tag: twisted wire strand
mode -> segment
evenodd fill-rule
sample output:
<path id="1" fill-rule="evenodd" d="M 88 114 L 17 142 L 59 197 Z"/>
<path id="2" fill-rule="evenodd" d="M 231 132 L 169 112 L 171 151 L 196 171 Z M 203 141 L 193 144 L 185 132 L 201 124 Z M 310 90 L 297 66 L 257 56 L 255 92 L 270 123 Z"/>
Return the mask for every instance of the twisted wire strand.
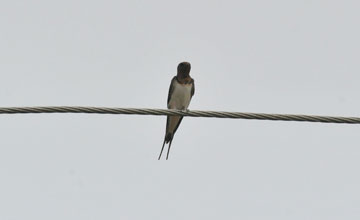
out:
<path id="1" fill-rule="evenodd" d="M 120 114 L 143 115 L 173 115 L 195 117 L 221 118 L 242 119 L 268 120 L 291 121 L 313 122 L 332 123 L 360 124 L 360 117 L 342 117 L 326 116 L 306 115 L 284 114 L 273 114 L 257 113 L 235 112 L 213 111 L 200 111 L 196 110 L 188 111 L 184 111 L 165 109 L 132 108 L 120 108 L 98 107 L 69 106 L 68 106 L 49 106 L 45 107 L 0 107 L 0 114 L 12 114 L 35 113 L 78 113 L 101 114 Z"/>

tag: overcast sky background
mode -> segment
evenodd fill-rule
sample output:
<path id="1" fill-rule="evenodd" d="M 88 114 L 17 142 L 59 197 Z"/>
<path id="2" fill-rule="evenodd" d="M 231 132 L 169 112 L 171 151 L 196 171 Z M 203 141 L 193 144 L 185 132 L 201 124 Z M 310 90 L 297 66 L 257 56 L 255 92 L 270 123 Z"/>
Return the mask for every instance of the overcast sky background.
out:
<path id="1" fill-rule="evenodd" d="M 1 0 L 0 8 L 0 106 L 15 106 L 81 105 L 86 106 L 165 108 L 169 85 L 179 62 L 188 60 L 192 65 L 191 76 L 195 79 L 196 90 L 189 109 L 344 116 L 360 116 L 359 94 L 360 1 L 307 0 L 303 1 L 258 0 L 240 1 L 34 1 L 11 1 Z M 169 160 L 157 161 L 164 135 L 166 118 L 162 116 L 97 115 L 78 114 L 29 114 L 25 115 L 0 115 L 0 220 L 47 219 L 131 219 L 360 219 L 360 154 L 359 125 L 351 125 L 223 119 L 185 118 L 175 135 Z"/>

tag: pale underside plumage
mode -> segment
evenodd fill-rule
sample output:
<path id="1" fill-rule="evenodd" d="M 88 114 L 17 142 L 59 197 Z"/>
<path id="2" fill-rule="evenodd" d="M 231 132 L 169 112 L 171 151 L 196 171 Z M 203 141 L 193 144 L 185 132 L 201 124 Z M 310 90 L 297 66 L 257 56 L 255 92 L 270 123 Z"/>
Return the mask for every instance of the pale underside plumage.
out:
<path id="1" fill-rule="evenodd" d="M 170 98 L 170 100 L 168 104 L 168 109 L 174 109 L 183 110 L 187 109 L 190 103 L 191 97 L 192 84 L 180 84 L 178 81 L 174 80 L 173 84 L 174 88 Z"/>
<path id="2" fill-rule="evenodd" d="M 188 107 L 190 103 L 191 99 L 191 94 L 192 84 L 182 84 L 178 83 L 175 79 L 174 84 L 174 89 L 167 107 L 169 109 L 186 110 Z M 179 122 L 180 119 L 181 121 L 181 116 L 173 116 L 169 117 L 169 123 L 166 130 L 166 133 L 170 132 L 173 133 L 177 127 Z"/>

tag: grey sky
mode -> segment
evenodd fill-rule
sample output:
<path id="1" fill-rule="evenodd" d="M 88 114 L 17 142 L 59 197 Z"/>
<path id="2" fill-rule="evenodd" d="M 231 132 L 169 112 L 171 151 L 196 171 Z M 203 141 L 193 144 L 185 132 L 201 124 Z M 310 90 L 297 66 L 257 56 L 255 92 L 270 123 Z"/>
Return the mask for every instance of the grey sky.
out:
<path id="1" fill-rule="evenodd" d="M 179 62 L 188 60 L 192 65 L 191 76 L 195 79 L 196 91 L 189 109 L 351 116 L 359 116 L 359 99 L 360 3 L 356 1 L 116 1 L 4 1 L 0 5 L 0 106 L 87 105 L 92 106 L 165 108 L 169 84 Z M 175 136 L 169 161 L 157 161 L 165 130 L 165 117 L 149 116 L 54 114 L 36 115 L 0 115 L 0 220 L 45 219 L 295 219 L 360 219 L 360 178 L 358 174 L 360 164 L 359 125 L 348 125 L 220 119 L 185 118 Z"/>

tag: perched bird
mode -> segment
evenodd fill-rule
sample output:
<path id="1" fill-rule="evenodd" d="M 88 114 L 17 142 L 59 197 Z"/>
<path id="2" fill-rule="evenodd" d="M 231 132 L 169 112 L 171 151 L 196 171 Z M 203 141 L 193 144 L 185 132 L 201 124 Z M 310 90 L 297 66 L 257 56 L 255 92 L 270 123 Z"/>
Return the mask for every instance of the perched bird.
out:
<path id="1" fill-rule="evenodd" d="M 173 77 L 170 85 L 167 102 L 167 109 L 187 110 L 190 103 L 191 99 L 194 94 L 195 90 L 194 81 L 189 75 L 191 67 L 190 63 L 186 62 L 181 62 L 177 68 L 177 75 Z M 165 144 L 169 143 L 167 155 L 166 159 L 168 159 L 170 149 L 171 145 L 174 135 L 182 120 L 184 116 L 167 116 L 166 131 L 164 140 L 158 160 L 160 160 Z"/>

